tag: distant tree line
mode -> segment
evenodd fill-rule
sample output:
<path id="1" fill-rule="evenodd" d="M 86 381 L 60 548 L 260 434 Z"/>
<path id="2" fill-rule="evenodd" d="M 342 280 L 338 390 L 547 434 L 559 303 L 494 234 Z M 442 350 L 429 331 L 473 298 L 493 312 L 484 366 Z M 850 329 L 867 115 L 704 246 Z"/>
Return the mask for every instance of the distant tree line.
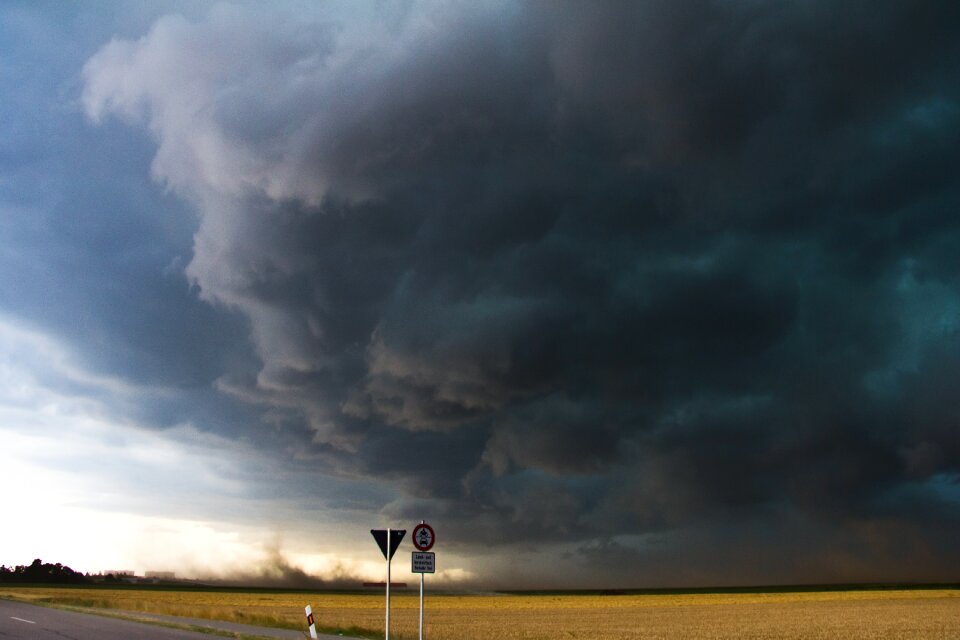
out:
<path id="1" fill-rule="evenodd" d="M 0 564 L 0 583 L 80 584 L 90 582 L 89 578 L 83 574 L 75 571 L 69 567 L 58 563 L 53 564 L 43 563 L 40 559 L 36 559 L 29 565 L 20 565 L 10 568 Z"/>

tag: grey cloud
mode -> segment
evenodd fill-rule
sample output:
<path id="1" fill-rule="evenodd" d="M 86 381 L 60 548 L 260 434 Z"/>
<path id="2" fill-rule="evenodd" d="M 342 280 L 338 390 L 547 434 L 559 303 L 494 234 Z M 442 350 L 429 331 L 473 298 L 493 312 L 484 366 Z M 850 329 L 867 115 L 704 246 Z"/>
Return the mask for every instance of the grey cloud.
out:
<path id="1" fill-rule="evenodd" d="M 85 65 L 84 104 L 94 120 L 116 114 L 140 120 L 157 139 L 154 173 L 195 207 L 201 216 L 187 273 L 205 300 L 243 312 L 262 368 L 255 379 L 227 375 L 221 385 L 265 407 L 279 429 L 339 472 L 390 478 L 412 493 L 426 491 L 463 541 L 505 542 L 492 523 L 500 517 L 524 540 L 557 540 L 557 531 L 584 540 L 636 531 L 675 531 L 696 522 L 717 533 L 759 517 L 756 531 L 779 531 L 778 508 L 833 530 L 823 540 L 858 540 L 881 513 L 893 532 L 913 518 L 894 498 L 905 488 L 930 495 L 936 477 L 956 478 L 956 442 L 948 422 L 955 403 L 945 391 L 925 405 L 930 379 L 951 377 L 956 336 L 951 332 L 959 301 L 954 260 L 958 123 L 956 9 L 911 3 L 740 3 L 703 1 L 694 3 L 409 6 L 389 18 L 314 10 L 305 15 L 218 6 L 202 21 L 164 17 L 140 41 L 114 40 Z M 949 500 L 930 500 L 922 521 L 954 528 Z M 416 452 L 426 452 L 433 465 L 409 463 Z"/>
<path id="2" fill-rule="evenodd" d="M 76 103 L 77 75 L 84 59 L 95 53 L 112 32 L 137 34 L 155 18 L 146 9 L 98 13 L 94 20 L 84 7 L 12 3 L 2 8 L 4 73 L 0 86 L 3 95 L 0 169 L 0 306 L 4 317 L 47 336 L 68 351 L 73 365 L 92 379 L 122 381 L 127 389 L 117 398 L 114 390 L 45 374 L 46 365 L 26 354 L 39 384 L 64 395 L 86 399 L 112 412 L 112 419 L 163 428 L 200 420 L 227 429 L 243 412 L 209 391 L 212 382 L 226 366 L 251 363 L 243 319 L 221 312 L 196 299 L 179 273 L 169 268 L 178 255 L 189 256 L 194 215 L 173 193 L 166 193 L 150 179 L 149 168 L 154 149 L 149 139 L 113 121 L 92 129 Z"/>
<path id="3" fill-rule="evenodd" d="M 501 476 L 516 467 L 539 469 L 555 474 L 588 473 L 605 468 L 619 459 L 618 444 L 626 419 L 603 412 L 603 407 L 585 406 L 561 397 L 550 397 L 521 408 L 494 422 L 493 432 L 482 455 L 482 462 L 490 466 L 494 475 Z"/>

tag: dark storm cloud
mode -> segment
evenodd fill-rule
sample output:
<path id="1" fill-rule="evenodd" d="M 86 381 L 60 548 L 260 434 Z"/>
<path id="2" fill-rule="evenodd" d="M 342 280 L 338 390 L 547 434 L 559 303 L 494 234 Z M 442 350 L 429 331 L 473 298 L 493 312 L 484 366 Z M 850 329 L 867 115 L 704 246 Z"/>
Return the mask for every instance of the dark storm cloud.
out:
<path id="1" fill-rule="evenodd" d="M 702 527 L 717 534 L 690 538 L 698 553 L 730 542 L 737 527 L 776 538 L 797 521 L 818 534 L 771 544 L 765 576 L 807 576 L 794 564 L 776 571 L 774 557 L 836 543 L 841 556 L 861 540 L 906 530 L 935 557 L 950 538 L 922 531 L 959 532 L 956 366 L 960 332 L 958 185 L 960 11 L 949 3 L 701 2 L 416 6 L 381 16 L 356 9 L 294 17 L 219 5 L 201 22 L 166 16 L 140 40 L 113 40 L 86 64 L 84 102 L 94 120 L 114 113 L 145 123 L 158 143 L 153 173 L 198 208 L 200 223 L 187 272 L 204 299 L 245 313 L 262 367 L 256 379 L 226 374 L 220 387 L 258 405 L 332 472 L 390 478 L 442 515 L 456 541 L 481 542 L 512 540 L 609 540 L 611 536 Z M 847 553 L 854 568 L 874 562 L 906 578 L 943 577 L 958 564 L 884 562 L 888 548 Z M 425 509 L 415 500 L 388 507 L 397 513 Z"/>

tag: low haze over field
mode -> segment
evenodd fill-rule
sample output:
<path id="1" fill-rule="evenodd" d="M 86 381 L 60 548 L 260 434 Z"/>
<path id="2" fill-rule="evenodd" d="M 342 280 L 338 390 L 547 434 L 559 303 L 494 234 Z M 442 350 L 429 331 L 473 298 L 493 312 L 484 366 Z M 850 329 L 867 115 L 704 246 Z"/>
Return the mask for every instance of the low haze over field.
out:
<path id="1" fill-rule="evenodd" d="M 960 43 L 960 3 L 878 1 L 372 2 L 122 3 L 5 2 L 0 8 L 0 317 L 0 565 L 57 560 L 80 570 L 168 570 L 183 575 L 381 579 L 382 560 L 367 529 L 429 521 L 437 531 L 437 583 L 514 587 L 604 587 L 887 580 L 956 580 L 960 572 Z"/>

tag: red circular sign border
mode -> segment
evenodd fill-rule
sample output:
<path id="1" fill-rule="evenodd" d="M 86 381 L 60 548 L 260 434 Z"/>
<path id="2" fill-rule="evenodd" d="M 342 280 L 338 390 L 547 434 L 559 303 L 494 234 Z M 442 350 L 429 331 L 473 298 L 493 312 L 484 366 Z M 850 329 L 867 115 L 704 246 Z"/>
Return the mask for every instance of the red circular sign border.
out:
<path id="1" fill-rule="evenodd" d="M 412 540 L 414 545 L 418 551 L 424 552 L 428 551 L 433 547 L 436 540 L 436 535 L 434 529 L 428 524 L 422 523 L 415 526 L 412 532 Z M 429 530 L 431 534 L 431 541 L 429 545 L 422 547 L 418 544 L 416 535 L 418 530 L 424 528 Z"/>

